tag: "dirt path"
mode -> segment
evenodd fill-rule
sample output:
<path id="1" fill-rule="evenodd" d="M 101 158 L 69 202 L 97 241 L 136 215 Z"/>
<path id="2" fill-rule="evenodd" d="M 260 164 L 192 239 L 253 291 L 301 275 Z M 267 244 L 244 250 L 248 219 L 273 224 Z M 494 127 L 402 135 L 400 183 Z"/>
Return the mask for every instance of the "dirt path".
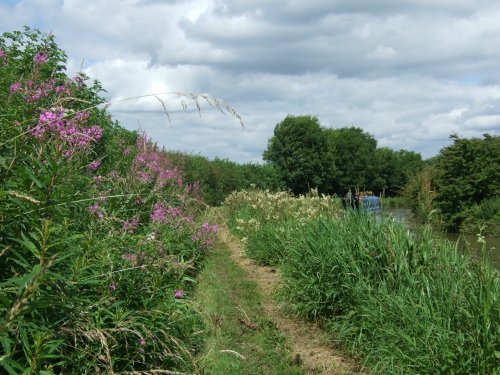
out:
<path id="1" fill-rule="evenodd" d="M 329 345 L 324 333 L 315 325 L 310 323 L 289 318 L 283 315 L 278 304 L 273 298 L 273 294 L 279 281 L 279 272 L 276 268 L 257 265 L 256 263 L 245 257 L 243 246 L 239 240 L 231 236 L 227 228 L 220 228 L 220 238 L 228 247 L 231 253 L 231 258 L 245 270 L 249 278 L 257 283 L 262 295 L 263 305 L 264 310 L 270 320 L 286 335 L 291 346 L 292 356 L 300 363 L 306 374 L 353 374 L 355 367 L 351 360 L 344 358 L 336 349 Z"/>

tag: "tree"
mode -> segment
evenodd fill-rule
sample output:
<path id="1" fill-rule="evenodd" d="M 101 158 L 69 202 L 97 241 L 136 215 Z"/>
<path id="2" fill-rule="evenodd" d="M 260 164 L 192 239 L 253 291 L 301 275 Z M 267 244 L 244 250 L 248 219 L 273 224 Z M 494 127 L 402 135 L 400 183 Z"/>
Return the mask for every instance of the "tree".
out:
<path id="1" fill-rule="evenodd" d="M 312 188 L 318 188 L 321 193 L 326 190 L 333 166 L 331 155 L 328 151 L 328 144 L 324 130 L 319 123 L 317 117 L 307 116 L 293 116 L 289 115 L 275 127 L 273 136 L 269 139 L 267 148 L 263 154 L 263 159 L 269 162 L 278 168 L 286 185 L 296 194 L 306 193 Z"/>
<path id="2" fill-rule="evenodd" d="M 443 214 L 444 218 L 452 226 L 457 228 L 465 218 L 467 210 L 471 206 L 476 205 L 487 199 L 500 196 L 500 141 L 500 137 L 485 134 L 483 139 L 477 138 L 466 139 L 454 134 L 449 138 L 453 139 L 453 144 L 441 150 L 436 163 L 438 174 L 436 181 L 437 191 L 436 204 Z"/>
<path id="3" fill-rule="evenodd" d="M 408 181 L 410 177 L 414 175 L 423 168 L 424 164 L 420 154 L 411 151 L 403 150 L 395 151 L 386 147 L 375 149 L 374 157 L 373 170 L 374 176 L 372 177 L 371 190 L 379 192 L 384 192 L 388 195 L 394 195 L 398 194 Z"/>
<path id="4" fill-rule="evenodd" d="M 374 168 L 374 159 L 377 142 L 372 135 L 365 132 L 360 128 L 356 127 L 348 127 L 337 129 L 328 129 L 326 133 L 329 144 L 329 150 L 331 157 L 334 161 L 335 169 L 335 175 L 332 183 L 332 187 L 335 192 L 339 194 L 343 194 L 351 187 L 370 188 L 375 177 Z"/>

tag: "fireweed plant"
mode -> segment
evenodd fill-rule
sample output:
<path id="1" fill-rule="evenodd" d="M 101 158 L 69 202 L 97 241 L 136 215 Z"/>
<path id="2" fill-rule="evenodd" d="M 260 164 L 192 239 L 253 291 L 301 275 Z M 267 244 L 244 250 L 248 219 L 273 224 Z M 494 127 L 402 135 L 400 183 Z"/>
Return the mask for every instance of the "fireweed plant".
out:
<path id="1" fill-rule="evenodd" d="M 185 184 L 182 169 L 143 134 L 127 131 L 111 119 L 100 94 L 103 90 L 98 81 L 91 84 L 83 73 L 71 78 L 65 74 L 66 54 L 57 47 L 53 36 L 25 28 L 23 32 L 3 33 L 0 41 L 0 372 L 11 374 L 114 374 L 178 373 L 196 371 L 195 355 L 202 342 L 200 335 L 202 321 L 189 301 L 192 286 L 204 255 L 214 240 L 218 227 L 200 218 L 201 207 L 198 184 Z"/>

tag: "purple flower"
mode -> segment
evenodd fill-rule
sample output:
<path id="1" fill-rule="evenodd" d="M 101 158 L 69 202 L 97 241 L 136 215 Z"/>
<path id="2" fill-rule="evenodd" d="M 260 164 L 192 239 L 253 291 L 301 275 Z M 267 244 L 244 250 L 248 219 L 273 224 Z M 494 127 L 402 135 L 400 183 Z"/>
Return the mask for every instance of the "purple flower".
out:
<path id="1" fill-rule="evenodd" d="M 92 213 L 96 213 L 98 211 L 99 207 L 98 203 L 96 203 L 93 205 L 88 207 L 88 210 Z"/>
<path id="2" fill-rule="evenodd" d="M 21 86 L 21 83 L 19 82 L 14 82 L 10 87 L 10 92 L 13 93 L 14 93 L 20 90 Z"/>
<path id="3" fill-rule="evenodd" d="M 88 207 L 88 210 L 92 213 L 96 215 L 99 220 L 103 219 L 104 217 L 104 215 L 97 202 L 93 205 Z"/>
<path id="4" fill-rule="evenodd" d="M 110 287 L 111 291 L 115 291 L 116 289 L 116 285 L 114 281 L 112 281 L 110 285 Z"/>
<path id="5" fill-rule="evenodd" d="M 166 219 L 166 212 L 164 207 L 162 203 L 161 202 L 157 202 L 154 206 L 150 218 L 153 222 L 164 222 Z"/>
<path id="6" fill-rule="evenodd" d="M 185 296 L 185 292 L 182 290 L 179 289 L 174 291 L 174 298 L 179 299 L 183 298 Z"/>
<path id="7" fill-rule="evenodd" d="M 7 62 L 7 58 L 6 60 L 7 55 L 5 51 L 4 50 L 0 48 L 0 60 L 4 61 L 3 62 L 3 64 L 6 64 Z"/>
<path id="8" fill-rule="evenodd" d="M 43 50 L 42 52 L 38 52 L 34 57 L 34 61 L 36 65 L 45 64 L 47 61 L 48 60 L 47 55 Z"/>
<path id="9" fill-rule="evenodd" d="M 135 229 L 139 222 L 139 218 L 136 216 L 131 219 L 124 222 L 123 229 L 131 234 L 133 234 Z"/>
<path id="10" fill-rule="evenodd" d="M 78 112 L 75 116 L 75 120 L 78 121 L 86 121 L 89 117 L 89 112 Z"/>
<path id="11" fill-rule="evenodd" d="M 96 160 L 92 162 L 86 167 L 93 172 L 97 170 L 99 167 L 101 163 L 101 161 L 100 160 Z"/>
<path id="12" fill-rule="evenodd" d="M 133 265 L 136 265 L 137 263 L 137 255 L 134 253 L 126 253 L 122 254 L 121 258 L 128 261 L 129 262 Z"/>

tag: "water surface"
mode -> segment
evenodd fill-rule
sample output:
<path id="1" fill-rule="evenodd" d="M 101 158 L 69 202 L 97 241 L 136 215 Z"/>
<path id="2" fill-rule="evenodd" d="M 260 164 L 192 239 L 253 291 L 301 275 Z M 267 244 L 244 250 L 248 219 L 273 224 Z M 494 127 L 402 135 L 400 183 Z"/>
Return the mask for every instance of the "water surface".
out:
<path id="1" fill-rule="evenodd" d="M 477 235 L 469 235 L 452 232 L 444 233 L 446 238 L 454 243 L 458 242 L 459 248 L 470 253 L 473 257 L 482 258 L 482 243 L 479 243 Z M 500 237 L 496 236 L 485 236 L 487 254 L 496 268 L 500 270 Z M 412 220 L 412 215 L 411 210 L 404 208 L 386 208 L 383 212 L 384 215 L 389 215 L 397 222 L 406 224 L 409 226 Z"/>

